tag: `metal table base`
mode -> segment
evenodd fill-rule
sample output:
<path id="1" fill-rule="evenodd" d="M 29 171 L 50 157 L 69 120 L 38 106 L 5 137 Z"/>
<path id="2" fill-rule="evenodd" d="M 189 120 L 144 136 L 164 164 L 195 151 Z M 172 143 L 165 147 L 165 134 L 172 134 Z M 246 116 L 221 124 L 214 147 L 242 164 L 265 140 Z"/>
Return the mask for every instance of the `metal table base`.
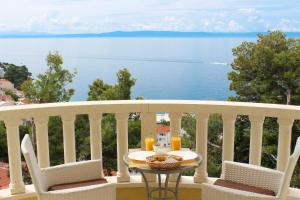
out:
<path id="1" fill-rule="evenodd" d="M 172 199 L 179 200 L 178 195 L 179 185 L 181 177 L 183 171 L 187 170 L 194 169 L 200 166 L 202 159 L 201 155 L 199 154 L 197 159 L 195 160 L 197 164 L 188 165 L 179 167 L 175 169 L 166 170 L 160 169 L 152 169 L 149 167 L 140 167 L 136 166 L 134 167 L 130 167 L 128 161 L 128 154 L 123 155 L 123 160 L 125 164 L 125 165 L 129 167 L 129 169 L 139 172 L 142 176 L 145 183 L 147 195 L 147 200 L 174 200 Z M 158 176 L 158 186 L 155 188 L 150 188 L 149 183 L 145 174 L 154 174 Z M 178 174 L 175 187 L 173 190 L 168 187 L 169 183 L 169 178 L 171 174 Z M 162 186 L 162 179 L 161 175 L 165 173 L 166 177 L 164 186 Z"/>
<path id="2" fill-rule="evenodd" d="M 176 185 L 174 189 L 172 189 L 168 188 L 170 173 L 167 172 L 162 174 L 166 174 L 166 177 L 164 187 L 162 187 L 162 182 L 161 177 L 162 173 L 157 173 L 158 179 L 158 187 L 154 189 L 150 189 L 148 181 L 144 172 L 140 171 L 141 174 L 144 180 L 146 187 L 147 196 L 147 200 L 171 200 L 173 199 L 178 200 L 178 194 L 179 184 L 181 177 L 181 172 L 178 173 L 178 176 L 176 181 Z M 171 194 L 171 196 L 168 195 Z"/>

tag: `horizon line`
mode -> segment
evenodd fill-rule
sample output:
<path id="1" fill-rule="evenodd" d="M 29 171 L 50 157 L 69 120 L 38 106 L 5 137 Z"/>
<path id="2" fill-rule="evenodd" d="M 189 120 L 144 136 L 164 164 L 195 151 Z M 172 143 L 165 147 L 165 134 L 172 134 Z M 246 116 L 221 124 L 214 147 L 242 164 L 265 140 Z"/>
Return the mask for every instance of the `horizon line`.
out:
<path id="1" fill-rule="evenodd" d="M 247 36 L 248 37 L 257 37 L 257 34 L 266 34 L 270 32 L 270 31 L 235 32 L 206 32 L 194 31 L 190 32 L 184 31 L 162 31 L 149 30 L 145 31 L 117 31 L 97 33 L 58 33 L 36 32 L 0 32 L 0 38 L 63 38 L 86 37 L 93 37 L 97 38 L 98 37 L 237 37 L 241 36 L 243 37 Z M 289 37 L 300 37 L 300 32 L 286 32 L 282 31 Z"/>

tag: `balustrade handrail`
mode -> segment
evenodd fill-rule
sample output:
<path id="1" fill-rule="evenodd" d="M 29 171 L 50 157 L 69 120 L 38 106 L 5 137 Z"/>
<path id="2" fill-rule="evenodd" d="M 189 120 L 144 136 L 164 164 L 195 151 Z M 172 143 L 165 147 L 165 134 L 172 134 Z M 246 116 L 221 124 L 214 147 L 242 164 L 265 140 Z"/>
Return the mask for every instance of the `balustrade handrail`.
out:
<path id="1" fill-rule="evenodd" d="M 28 117 L 35 115 L 37 110 L 43 112 L 43 115 L 53 116 L 65 113 L 65 110 L 60 110 L 63 108 L 73 113 L 80 114 L 86 114 L 91 112 L 100 111 L 103 113 L 132 112 L 188 112 L 195 113 L 199 112 L 216 113 L 226 113 L 228 112 L 243 115 L 262 115 L 270 117 L 278 117 L 289 114 L 288 118 L 300 119 L 300 106 L 258 103 L 240 102 L 226 101 L 213 101 L 191 100 L 109 100 L 107 101 L 95 101 L 73 102 L 48 103 L 42 104 L 34 104 L 15 106 L 6 106 L 0 107 L 0 120 L 5 120 L 5 115 L 13 113 L 17 111 L 20 117 Z"/>
<path id="2" fill-rule="evenodd" d="M 279 136 L 277 161 L 277 169 L 283 171 L 290 153 L 291 135 L 291 131 L 294 120 L 300 119 L 300 106 L 240 102 L 218 101 L 178 100 L 117 100 L 113 101 L 95 101 L 55 103 L 0 107 L 0 121 L 4 121 L 7 131 L 7 138 L 11 181 L 10 188 L 12 194 L 24 193 L 24 184 L 22 178 L 19 133 L 18 127 L 22 119 L 33 118 L 36 123 L 38 160 L 40 167 L 49 167 L 48 120 L 49 116 L 61 116 L 63 124 L 64 152 L 64 157 L 65 163 L 76 161 L 75 137 L 74 124 L 76 115 L 83 114 L 89 114 L 90 130 L 91 155 L 92 159 L 102 159 L 101 132 L 101 119 L 103 113 L 114 113 L 117 121 L 117 141 L 118 171 L 117 178 L 118 182 L 128 182 L 130 179 L 128 171 L 122 160 L 122 156 L 128 152 L 128 117 L 131 112 L 141 112 L 141 139 L 143 140 L 146 134 L 152 133 L 154 136 L 156 132 L 156 113 L 166 112 L 170 114 L 171 129 L 171 133 L 179 133 L 181 128 L 181 118 L 183 113 L 194 113 L 196 118 L 196 151 L 203 155 L 203 163 L 196 171 L 194 177 L 194 182 L 201 183 L 207 180 L 207 135 L 209 114 L 217 113 L 222 115 L 223 123 L 223 137 L 222 160 L 233 160 L 234 154 L 234 140 L 235 122 L 237 115 L 248 115 L 251 124 L 250 139 L 250 148 L 249 163 L 259 165 L 261 161 L 263 124 L 265 117 L 274 117 L 278 119 L 279 129 Z"/>

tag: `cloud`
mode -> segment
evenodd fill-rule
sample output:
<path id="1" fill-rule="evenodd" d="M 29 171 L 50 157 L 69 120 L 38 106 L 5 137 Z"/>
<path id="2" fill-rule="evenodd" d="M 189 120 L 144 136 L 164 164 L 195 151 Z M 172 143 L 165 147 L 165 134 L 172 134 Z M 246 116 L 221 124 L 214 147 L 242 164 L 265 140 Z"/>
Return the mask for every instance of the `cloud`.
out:
<path id="1" fill-rule="evenodd" d="M 242 30 L 242 26 L 241 26 L 234 20 L 230 20 L 228 23 L 228 31 L 233 32 L 238 32 Z"/>
<path id="2" fill-rule="evenodd" d="M 7 28 L 6 27 L 6 25 L 4 24 L 0 24 L 0 30 L 3 29 Z"/>
<path id="3" fill-rule="evenodd" d="M 272 28 L 274 31 L 274 29 L 277 30 L 287 31 L 288 33 L 288 31 L 293 32 L 299 32 L 300 30 L 300 21 L 291 20 L 287 19 L 281 19 L 278 24 L 278 25 Z"/>
<path id="4" fill-rule="evenodd" d="M 239 13 L 248 14 L 252 14 L 257 12 L 258 11 L 254 8 L 242 8 L 238 10 Z"/>
<path id="5" fill-rule="evenodd" d="M 0 8 L 0 32 L 9 31 L 21 32 L 25 31 L 34 32 L 65 33 L 93 33 L 117 31 L 158 30 L 183 31 L 206 31 L 211 32 L 218 31 L 222 32 L 255 31 L 265 31 L 272 29 L 278 29 L 286 31 L 294 31 L 300 29 L 300 23 L 296 21 L 300 16 L 300 5 L 297 0 L 291 0 L 287 2 L 280 0 L 245 0 L 241 1 L 235 0 L 215 0 L 211 1 L 205 0 L 130 0 L 126 1 L 122 0 L 45 0 L 41 1 L 31 0 L 11 0 L 4 3 L 5 9 Z"/>

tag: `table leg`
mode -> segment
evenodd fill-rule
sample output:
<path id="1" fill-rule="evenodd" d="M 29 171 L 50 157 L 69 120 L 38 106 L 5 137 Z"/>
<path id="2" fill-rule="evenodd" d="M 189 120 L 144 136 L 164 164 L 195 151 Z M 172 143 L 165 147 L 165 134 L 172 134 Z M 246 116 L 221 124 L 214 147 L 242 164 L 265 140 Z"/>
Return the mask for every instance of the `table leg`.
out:
<path id="1" fill-rule="evenodd" d="M 178 200 L 178 194 L 179 184 L 181 177 L 181 172 L 180 172 L 177 178 L 175 190 L 175 194 L 176 200 Z"/>
<path id="2" fill-rule="evenodd" d="M 164 198 L 167 198 L 168 190 L 169 174 L 166 174 L 165 184 L 164 193 Z"/>
<path id="3" fill-rule="evenodd" d="M 158 173 L 158 185 L 159 195 L 159 199 L 161 199 L 161 191 L 162 193 L 161 188 L 162 190 L 161 185 L 161 175 L 162 174 Z"/>
<path id="4" fill-rule="evenodd" d="M 150 200 L 150 196 L 149 185 L 146 177 L 144 173 L 142 172 L 140 172 L 145 182 L 147 195 L 147 200 Z"/>

